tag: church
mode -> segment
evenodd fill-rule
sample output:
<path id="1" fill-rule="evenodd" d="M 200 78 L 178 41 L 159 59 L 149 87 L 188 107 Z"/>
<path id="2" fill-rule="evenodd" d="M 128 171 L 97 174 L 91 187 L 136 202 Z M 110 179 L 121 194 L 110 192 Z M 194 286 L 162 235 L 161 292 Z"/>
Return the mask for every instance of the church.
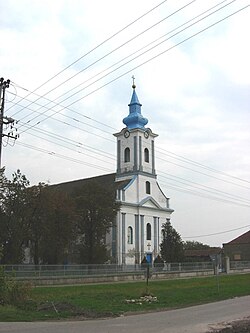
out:
<path id="1" fill-rule="evenodd" d="M 112 261 L 119 265 L 124 264 L 140 264 L 145 257 L 148 263 L 152 263 L 160 253 L 160 244 L 162 240 L 161 225 L 170 220 L 173 211 L 170 207 L 169 198 L 165 196 L 158 183 L 155 167 L 155 139 L 158 135 L 153 132 L 150 128 L 145 127 L 149 120 L 142 116 L 141 105 L 137 96 L 135 83 L 132 86 L 132 95 L 129 107 L 129 114 L 122 120 L 125 126 L 120 132 L 113 134 L 117 139 L 117 166 L 116 173 L 99 176 L 60 184 L 60 187 L 65 189 L 83 186 L 86 181 L 94 180 L 101 183 L 105 186 L 110 186 L 115 185 L 116 193 L 116 199 L 120 204 L 120 208 L 112 227 L 106 238 L 106 244 Z"/>

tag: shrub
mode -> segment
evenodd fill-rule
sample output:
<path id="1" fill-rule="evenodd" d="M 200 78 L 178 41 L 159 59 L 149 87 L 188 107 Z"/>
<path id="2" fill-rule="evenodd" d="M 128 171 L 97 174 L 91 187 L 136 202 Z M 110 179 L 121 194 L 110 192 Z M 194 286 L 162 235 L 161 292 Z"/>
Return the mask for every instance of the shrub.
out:
<path id="1" fill-rule="evenodd" d="M 31 289 L 31 285 L 17 281 L 15 277 L 14 276 L 10 277 L 7 276 L 5 272 L 3 267 L 0 267 L 0 305 L 18 305 L 28 300 L 30 295 Z"/>

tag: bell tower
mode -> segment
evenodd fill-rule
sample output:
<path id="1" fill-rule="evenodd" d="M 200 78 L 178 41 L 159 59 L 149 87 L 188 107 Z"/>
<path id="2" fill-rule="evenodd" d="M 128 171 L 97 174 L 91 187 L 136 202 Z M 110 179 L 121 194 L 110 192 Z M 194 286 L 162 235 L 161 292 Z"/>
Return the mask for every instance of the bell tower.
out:
<path id="1" fill-rule="evenodd" d="M 129 114 L 122 120 L 125 126 L 120 132 L 113 134 L 117 139 L 117 170 L 115 179 L 116 187 L 116 198 L 120 204 L 120 208 L 114 226 L 112 236 L 112 244 L 116 244 L 115 255 L 119 264 L 138 264 L 146 259 L 148 263 L 152 263 L 160 253 L 160 245 L 162 237 L 161 230 L 163 223 L 170 219 L 170 216 L 173 211 L 169 206 L 169 198 L 165 196 L 158 183 L 155 168 L 155 151 L 154 140 L 158 135 L 152 132 L 150 128 L 146 127 L 148 120 L 142 114 L 141 109 L 142 105 L 139 101 L 136 91 L 136 87 L 133 80 L 132 91 L 132 96 L 129 105 Z"/>
<path id="2" fill-rule="evenodd" d="M 129 107 L 129 115 L 123 119 L 123 123 L 127 126 L 118 133 L 113 134 L 117 137 L 117 169 L 116 178 L 126 178 L 138 174 L 143 174 L 149 177 L 156 178 L 155 165 L 155 159 L 154 138 L 159 135 L 153 133 L 151 129 L 144 126 L 148 123 L 148 119 L 144 117 L 141 112 L 141 106 L 135 90 L 136 87 L 133 81 L 132 87 L 133 91 Z"/>

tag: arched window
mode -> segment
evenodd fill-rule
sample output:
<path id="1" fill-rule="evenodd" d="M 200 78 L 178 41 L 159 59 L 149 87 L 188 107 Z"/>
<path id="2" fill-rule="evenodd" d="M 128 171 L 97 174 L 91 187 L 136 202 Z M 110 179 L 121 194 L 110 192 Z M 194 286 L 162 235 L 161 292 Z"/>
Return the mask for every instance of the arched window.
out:
<path id="1" fill-rule="evenodd" d="M 150 182 L 148 181 L 146 181 L 146 193 L 149 194 L 151 193 L 150 186 Z"/>
<path id="2" fill-rule="evenodd" d="M 147 240 L 151 240 L 151 224 L 149 223 L 147 223 L 146 228 L 146 238 Z"/>
<path id="3" fill-rule="evenodd" d="M 133 244 L 133 229 L 130 225 L 128 228 L 127 238 L 128 236 L 127 240 L 128 238 L 128 244 Z"/>
<path id="4" fill-rule="evenodd" d="M 146 147 L 144 150 L 144 160 L 145 162 L 149 162 L 149 151 Z"/>
<path id="5" fill-rule="evenodd" d="M 130 150 L 127 146 L 127 148 L 125 148 L 124 155 L 124 161 L 126 162 L 130 162 Z"/>

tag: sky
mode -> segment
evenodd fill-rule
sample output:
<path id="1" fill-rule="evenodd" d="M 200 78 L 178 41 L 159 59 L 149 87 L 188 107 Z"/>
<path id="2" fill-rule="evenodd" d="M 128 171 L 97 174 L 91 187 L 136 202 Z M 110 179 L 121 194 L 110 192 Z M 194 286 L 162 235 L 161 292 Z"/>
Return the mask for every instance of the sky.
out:
<path id="1" fill-rule="evenodd" d="M 17 140 L 3 138 L 2 164 L 9 179 L 18 168 L 34 185 L 44 181 L 52 184 L 116 172 L 116 138 L 112 135 L 125 127 L 121 120 L 128 115 L 128 107 L 132 94 L 132 76 L 135 77 L 136 91 L 142 107 L 142 113 L 149 121 L 147 126 L 160 136 L 155 139 L 156 155 L 156 169 L 160 186 L 170 201 L 170 205 L 174 210 L 171 222 L 184 241 L 193 240 L 213 246 L 221 246 L 250 229 L 250 114 L 249 110 L 250 102 L 250 46 L 249 42 L 250 20 L 249 1 L 239 0 L 181 1 L 167 0 L 133 0 L 119 1 L 53 0 L 11 0 L 0 2 L 0 76 L 12 81 L 6 92 L 4 115 L 15 120 L 14 129 L 4 128 L 4 134 L 11 133 L 20 135 Z"/>

